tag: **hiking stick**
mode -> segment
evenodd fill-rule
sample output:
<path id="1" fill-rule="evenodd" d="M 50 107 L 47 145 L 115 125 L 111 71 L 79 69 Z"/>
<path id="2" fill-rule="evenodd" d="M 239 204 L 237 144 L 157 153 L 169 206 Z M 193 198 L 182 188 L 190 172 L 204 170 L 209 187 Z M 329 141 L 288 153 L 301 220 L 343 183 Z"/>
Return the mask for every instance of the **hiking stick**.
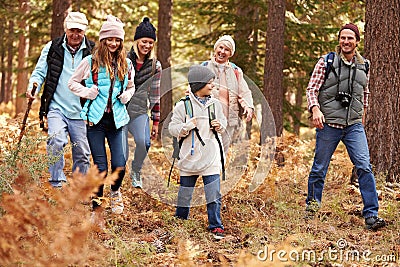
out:
<path id="1" fill-rule="evenodd" d="M 26 123 L 34 98 L 29 98 L 28 101 L 27 106 L 24 117 L 22 123 L 20 131 L 20 134 L 18 138 L 17 148 L 19 148 L 22 138 L 25 132 L 26 124 Z M 31 93 L 32 96 L 34 96 L 38 85 L 37 83 L 33 83 L 33 87 Z"/>
<path id="2" fill-rule="evenodd" d="M 175 158 L 173 158 L 172 166 L 171 166 L 168 178 L 167 188 L 168 186 L 169 188 L 171 175 L 175 161 Z"/>

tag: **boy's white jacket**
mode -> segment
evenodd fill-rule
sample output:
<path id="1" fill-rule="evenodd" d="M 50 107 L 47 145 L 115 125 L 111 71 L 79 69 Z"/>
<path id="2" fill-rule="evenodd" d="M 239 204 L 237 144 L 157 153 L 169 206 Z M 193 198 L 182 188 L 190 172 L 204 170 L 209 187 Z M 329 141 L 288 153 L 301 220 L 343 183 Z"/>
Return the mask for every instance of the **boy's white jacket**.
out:
<path id="1" fill-rule="evenodd" d="M 186 114 L 185 105 L 185 101 L 179 101 L 174 108 L 172 117 L 168 127 L 169 131 L 171 135 L 180 138 L 187 136 L 183 141 L 179 156 L 180 157 L 177 166 L 180 170 L 180 176 L 199 175 L 208 175 L 219 174 L 222 169 L 220 157 L 220 151 L 218 143 L 210 127 L 208 111 L 208 107 L 214 103 L 216 119 L 220 122 L 223 129 L 225 130 L 227 123 L 225 116 L 224 116 L 221 103 L 217 99 L 212 97 L 207 101 L 206 105 L 201 104 L 194 96 L 191 91 L 189 95 L 193 108 L 193 115 L 196 119 L 200 135 L 205 144 L 203 147 L 194 131 L 190 131 L 194 128 L 194 125 Z M 191 156 L 192 138 L 192 132 L 194 135 L 194 152 Z M 222 143 L 221 135 L 219 137 Z"/>

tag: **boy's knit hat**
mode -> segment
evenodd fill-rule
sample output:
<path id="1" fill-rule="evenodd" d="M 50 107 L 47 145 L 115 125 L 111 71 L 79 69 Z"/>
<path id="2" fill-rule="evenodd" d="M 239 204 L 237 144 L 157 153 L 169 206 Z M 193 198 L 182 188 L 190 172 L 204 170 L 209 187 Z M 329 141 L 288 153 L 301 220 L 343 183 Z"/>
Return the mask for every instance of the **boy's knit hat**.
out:
<path id="1" fill-rule="evenodd" d="M 64 28 L 65 30 L 70 29 L 79 29 L 85 32 L 88 24 L 88 21 L 86 17 L 83 13 L 79 12 L 69 12 L 64 21 Z"/>
<path id="2" fill-rule="evenodd" d="M 208 84 L 207 83 L 212 79 L 215 78 L 215 74 L 208 68 L 204 66 L 198 65 L 192 65 L 189 69 L 188 76 L 188 80 L 192 93 L 194 93 L 198 91 Z"/>
<path id="3" fill-rule="evenodd" d="M 147 17 L 145 17 L 141 23 L 137 26 L 136 31 L 134 37 L 134 41 L 138 39 L 146 37 L 149 38 L 153 39 L 155 42 L 156 38 L 156 28 L 150 23 L 150 19 Z"/>
<path id="4" fill-rule="evenodd" d="M 231 49 L 232 55 L 233 56 L 235 52 L 235 43 L 233 39 L 230 35 L 223 35 L 215 42 L 214 46 L 214 50 L 216 50 L 216 49 L 220 43 L 222 43 Z"/>
<path id="5" fill-rule="evenodd" d="M 351 23 L 350 23 L 343 25 L 339 32 L 338 37 L 339 39 L 341 31 L 344 29 L 348 29 L 352 30 L 355 34 L 356 36 L 356 40 L 359 41 L 360 41 L 360 33 L 358 28 L 355 24 Z"/>
<path id="6" fill-rule="evenodd" d="M 123 42 L 125 32 L 123 28 L 125 26 L 124 25 L 121 20 L 116 17 L 112 15 L 107 15 L 107 21 L 103 23 L 99 34 L 99 38 L 100 42 L 103 39 L 111 37 L 115 37 L 121 39 Z"/>

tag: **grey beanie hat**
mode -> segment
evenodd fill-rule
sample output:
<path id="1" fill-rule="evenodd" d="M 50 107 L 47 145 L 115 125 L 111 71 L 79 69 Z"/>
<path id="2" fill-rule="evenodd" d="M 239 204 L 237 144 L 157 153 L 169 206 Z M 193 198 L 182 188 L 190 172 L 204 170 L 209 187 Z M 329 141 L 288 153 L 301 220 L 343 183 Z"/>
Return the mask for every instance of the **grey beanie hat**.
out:
<path id="1" fill-rule="evenodd" d="M 188 81 L 192 92 L 194 93 L 203 88 L 211 79 L 215 78 L 215 74 L 208 68 L 204 66 L 198 65 L 193 65 L 189 68 L 188 77 Z"/>

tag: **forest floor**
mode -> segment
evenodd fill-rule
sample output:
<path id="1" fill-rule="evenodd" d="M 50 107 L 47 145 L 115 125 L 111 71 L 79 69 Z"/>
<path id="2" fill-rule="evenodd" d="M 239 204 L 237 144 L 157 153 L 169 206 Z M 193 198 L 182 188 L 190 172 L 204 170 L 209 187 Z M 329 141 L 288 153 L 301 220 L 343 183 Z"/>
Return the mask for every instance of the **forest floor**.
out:
<path id="1" fill-rule="evenodd" d="M 322 206 L 314 219 L 305 221 L 304 216 L 308 174 L 312 164 L 315 141 L 312 130 L 307 129 L 301 138 L 286 132 L 277 141 L 278 160 L 273 162 L 262 184 L 250 193 L 249 186 L 259 159 L 259 147 L 254 139 L 249 147 L 247 165 L 234 181 L 223 195 L 221 213 L 226 235 L 225 239 L 215 242 L 207 230 L 207 215 L 205 205 L 196 205 L 191 209 L 190 220 L 181 220 L 174 217 L 174 201 L 177 172 L 173 172 L 170 190 L 165 187 L 169 171 L 170 162 L 166 159 L 165 152 L 169 150 L 156 141 L 150 150 L 151 170 L 145 169 L 151 182 L 144 186 L 143 190 L 132 187 L 127 173 L 121 188 L 125 208 L 123 214 L 115 215 L 110 212 L 107 197 L 103 199 L 105 208 L 103 214 L 107 225 L 103 230 L 90 224 L 90 194 L 99 182 L 99 175 L 93 167 L 85 177 L 71 173 L 71 152 L 66 152 L 66 173 L 69 181 L 62 190 L 53 189 L 47 185 L 48 173 L 43 157 L 46 153 L 44 134 L 39 131 L 34 110 L 28 122 L 28 130 L 15 157 L 15 145 L 22 117 L 13 120 L 6 113 L 0 114 L 0 186 L 3 193 L 0 203 L 2 214 L 0 218 L 0 266 L 400 266 L 400 187 L 398 183 L 387 183 L 382 175 L 375 175 L 380 203 L 380 214 L 387 222 L 388 226 L 377 231 L 366 230 L 361 214 L 362 202 L 358 187 L 350 182 L 352 167 L 344 146 L 340 145 L 332 158 L 326 181 Z M 14 155 L 17 163 L 9 161 Z M 104 192 L 108 197 L 108 186 Z"/>

